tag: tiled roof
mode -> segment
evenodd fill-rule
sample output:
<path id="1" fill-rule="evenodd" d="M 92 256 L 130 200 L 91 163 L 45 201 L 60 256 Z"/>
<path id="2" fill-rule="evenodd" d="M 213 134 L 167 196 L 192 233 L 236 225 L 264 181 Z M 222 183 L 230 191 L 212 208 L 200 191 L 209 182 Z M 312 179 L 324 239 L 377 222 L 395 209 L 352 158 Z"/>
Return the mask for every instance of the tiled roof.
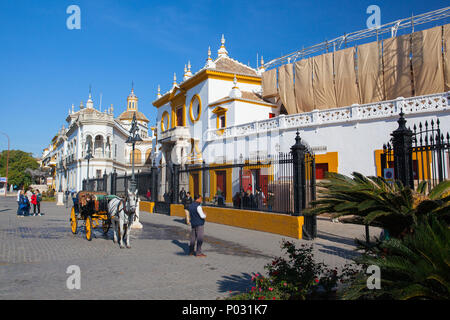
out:
<path id="1" fill-rule="evenodd" d="M 143 113 L 138 111 L 125 111 L 117 118 L 120 120 L 132 120 L 133 118 L 133 113 L 136 113 L 136 120 L 144 121 L 149 122 L 149 121 Z"/>
<path id="2" fill-rule="evenodd" d="M 245 75 L 258 76 L 256 71 L 252 68 L 241 63 L 235 60 L 228 57 L 219 57 L 215 62 L 216 66 L 215 70 L 219 71 L 223 71 L 233 73 Z"/>

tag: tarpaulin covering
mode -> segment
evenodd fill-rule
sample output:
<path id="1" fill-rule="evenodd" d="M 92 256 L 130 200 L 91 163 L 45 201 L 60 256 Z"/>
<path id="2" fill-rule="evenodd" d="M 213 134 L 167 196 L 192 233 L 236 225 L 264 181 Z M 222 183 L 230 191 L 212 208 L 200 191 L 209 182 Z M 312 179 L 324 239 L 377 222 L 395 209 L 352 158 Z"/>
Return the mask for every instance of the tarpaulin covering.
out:
<path id="1" fill-rule="evenodd" d="M 444 92 L 444 79 L 442 55 L 442 26 L 412 33 L 412 62 L 414 83 L 415 95 L 423 95 Z"/>
<path id="2" fill-rule="evenodd" d="M 448 24 L 443 26 L 443 35 L 444 57 L 444 72 L 445 86 L 444 91 L 450 91 L 450 24 Z"/>
<path id="3" fill-rule="evenodd" d="M 336 100 L 334 84 L 333 77 L 333 53 L 327 53 L 313 58 L 313 81 L 314 97 L 315 109 L 321 109 L 319 110 L 334 108 L 336 107 Z"/>
<path id="4" fill-rule="evenodd" d="M 296 114 L 297 112 L 296 102 L 294 93 L 293 64 L 287 64 L 279 67 L 279 80 L 278 78 L 279 94 L 280 98 L 288 114 Z"/>
<path id="5" fill-rule="evenodd" d="M 262 80 L 263 98 L 274 97 L 277 93 L 277 88 L 276 69 L 272 69 L 272 70 L 267 71 L 262 74 Z"/>
<path id="6" fill-rule="evenodd" d="M 310 111 L 314 109 L 314 101 L 313 82 L 312 75 L 313 71 L 312 58 L 297 61 L 295 64 L 295 95 L 297 103 L 297 108 L 298 112 L 306 112 Z"/>
<path id="7" fill-rule="evenodd" d="M 361 102 L 363 104 L 381 101 L 385 100 L 383 80 L 383 66 L 382 59 L 381 42 L 372 42 L 358 46 L 358 78 Z"/>
<path id="8" fill-rule="evenodd" d="M 356 103 L 360 103 L 359 95 L 356 81 L 355 62 L 355 48 L 351 47 L 343 50 L 336 51 L 334 54 L 335 87 L 336 93 L 336 101 L 337 107 L 349 106 Z"/>
<path id="9" fill-rule="evenodd" d="M 399 97 L 412 97 L 412 86 L 411 65 L 410 61 L 411 47 L 410 41 L 411 35 L 410 34 L 384 40 L 383 45 L 384 80 L 386 99 L 389 100 L 395 99 Z"/>

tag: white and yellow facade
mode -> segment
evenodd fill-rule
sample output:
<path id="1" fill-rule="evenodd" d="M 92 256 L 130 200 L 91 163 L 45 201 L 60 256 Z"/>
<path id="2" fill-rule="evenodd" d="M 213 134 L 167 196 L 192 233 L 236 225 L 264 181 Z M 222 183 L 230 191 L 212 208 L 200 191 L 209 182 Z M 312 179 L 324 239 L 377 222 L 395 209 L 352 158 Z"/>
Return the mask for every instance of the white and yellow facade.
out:
<path id="1" fill-rule="evenodd" d="M 175 74 L 171 89 L 162 96 L 158 87 L 157 99 L 152 103 L 157 109 L 157 144 L 154 156 L 157 164 L 161 166 L 161 184 L 157 194 L 161 196 L 168 191 L 171 171 L 167 166 L 173 164 L 200 164 L 204 161 L 210 165 L 217 163 L 212 151 L 216 146 L 211 147 L 204 139 L 204 133 L 209 130 L 214 130 L 220 134 L 227 126 L 243 124 L 251 120 L 262 120 L 279 115 L 279 107 L 275 104 L 264 100 L 260 97 L 261 87 L 261 77 L 258 71 L 229 57 L 228 53 L 225 47 L 225 40 L 222 36 L 222 44 L 218 52 L 217 58 L 212 60 L 210 48 L 205 66 L 193 75 L 190 69 L 190 63 L 185 71 L 182 83 L 177 83 Z M 199 181 L 199 177 L 188 177 L 181 185 L 189 189 L 189 181 L 193 184 L 193 180 Z M 210 185 L 214 185 L 213 176 Z M 199 188 L 197 182 L 195 188 Z"/>
<path id="2" fill-rule="evenodd" d="M 132 160 L 132 147 L 125 143 L 129 135 L 129 131 L 134 114 L 138 124 L 139 134 L 143 140 L 135 145 L 135 170 L 148 169 L 151 165 L 150 159 L 153 143 L 153 129 L 148 126 L 149 121 L 145 115 L 138 110 L 138 98 L 132 89 L 127 99 L 126 110 L 117 117 L 114 116 L 114 106 L 102 111 L 95 107 L 90 93 L 85 107 L 82 101 L 77 111 L 73 105 L 66 119 L 67 127 L 63 126 L 54 139 L 51 152 L 47 152 L 44 158 L 45 162 L 55 163 L 55 172 L 54 187 L 56 191 L 82 191 L 82 181 L 87 178 L 88 173 L 90 179 L 97 178 L 114 171 L 121 175 L 131 173 Z M 88 147 L 93 155 L 88 164 L 86 158 Z"/>
<path id="3" fill-rule="evenodd" d="M 157 109 L 157 143 L 155 149 L 154 158 L 161 169 L 161 183 L 158 192 L 160 198 L 168 190 L 171 173 L 167 166 L 173 164 L 200 164 L 204 161 L 209 166 L 218 166 L 222 164 L 239 162 L 242 155 L 243 159 L 259 156 L 263 158 L 281 152 L 288 153 L 295 142 L 295 134 L 298 129 L 301 137 L 312 148 L 316 155 L 316 174 L 319 179 L 323 178 L 326 172 L 336 172 L 348 175 L 355 171 L 368 175 L 381 175 L 380 154 L 383 145 L 389 141 L 391 132 L 397 128 L 398 115 L 402 109 L 411 128 L 416 123 L 440 119 L 442 133 L 450 131 L 450 93 L 446 92 L 426 96 L 405 98 L 400 97 L 394 100 L 375 103 L 287 115 L 278 96 L 262 100 L 261 74 L 265 69 L 254 69 L 229 57 L 223 40 L 216 59 L 212 60 L 210 49 L 205 66 L 193 75 L 190 70 L 190 62 L 181 83 L 177 83 L 175 77 L 170 90 L 162 95 L 158 89 L 157 99 L 152 103 Z M 218 174 L 213 170 L 204 180 L 201 171 L 184 179 L 180 185 L 194 193 L 201 192 L 203 180 L 208 184 L 205 189 L 207 197 L 214 195 L 217 189 Z M 238 177 L 233 176 L 231 168 L 225 171 L 226 177 L 226 202 L 231 203 L 231 196 L 239 189 Z"/>

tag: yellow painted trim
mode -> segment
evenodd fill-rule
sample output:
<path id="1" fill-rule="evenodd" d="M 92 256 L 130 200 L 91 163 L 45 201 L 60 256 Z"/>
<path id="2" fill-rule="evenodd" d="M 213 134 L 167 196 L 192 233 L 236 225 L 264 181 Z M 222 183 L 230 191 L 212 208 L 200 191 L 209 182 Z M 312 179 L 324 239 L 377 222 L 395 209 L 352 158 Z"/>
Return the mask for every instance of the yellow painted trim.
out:
<path id="1" fill-rule="evenodd" d="M 144 201 L 140 201 L 139 204 L 139 210 L 142 211 L 150 213 L 153 213 L 154 206 L 155 204 L 154 202 Z"/>
<path id="2" fill-rule="evenodd" d="M 189 175 L 189 191 L 193 199 L 195 197 L 194 184 L 193 174 L 198 174 L 199 180 L 199 192 L 201 196 L 202 194 L 203 187 L 202 184 L 203 181 L 202 176 L 202 171 L 198 170 L 198 171 L 191 172 Z M 208 200 L 206 199 L 205 199 L 206 201 Z"/>
<path id="3" fill-rule="evenodd" d="M 219 171 L 225 171 L 226 181 L 226 195 L 225 202 L 231 204 L 233 200 L 232 199 L 233 195 L 232 194 L 232 168 L 224 168 L 226 169 L 210 170 L 210 195 L 212 200 L 216 194 L 217 190 L 217 176 L 216 172 Z M 220 167 L 220 164 L 216 165 Z M 210 167 L 212 166 L 214 165 L 210 165 Z"/>
<path id="4" fill-rule="evenodd" d="M 222 71 L 207 70 L 203 70 L 203 71 L 195 75 L 191 78 L 180 84 L 181 91 L 185 92 L 190 89 L 202 82 L 208 79 L 215 79 L 229 81 L 234 81 L 235 73 Z M 261 85 L 261 77 L 257 76 L 252 76 L 242 75 L 236 74 L 237 82 L 250 84 Z M 158 108 L 164 105 L 173 99 L 176 92 L 176 90 L 171 93 L 167 93 L 152 103 L 156 108 Z"/>
<path id="5" fill-rule="evenodd" d="M 197 94 L 195 94 L 191 99 L 189 109 L 189 113 L 191 121 L 192 124 L 196 123 L 200 118 L 201 116 L 202 108 L 202 104 L 200 96 Z M 193 103 L 195 100 L 196 99 L 197 99 L 199 103 L 199 112 L 197 116 L 198 117 L 194 119 L 193 115 L 193 111 L 192 109 Z"/>
<path id="6" fill-rule="evenodd" d="M 327 163 L 328 165 L 328 170 L 329 172 L 338 173 L 338 152 L 327 152 L 329 153 L 315 155 L 315 160 L 316 164 L 319 163 Z"/>
<path id="7" fill-rule="evenodd" d="M 295 216 L 246 210 L 242 210 L 223 208 L 210 207 L 204 206 L 203 210 L 206 215 L 206 221 L 208 222 L 222 224 L 237 227 L 266 232 L 282 235 L 297 239 L 302 239 L 302 229 L 304 222 L 304 216 Z M 170 215 L 172 216 L 185 217 L 185 214 L 183 205 L 171 204 L 170 209 Z"/>
<path id="8" fill-rule="evenodd" d="M 432 156 L 431 151 L 423 152 L 424 161 L 423 162 L 427 164 L 424 167 L 424 173 L 423 175 L 422 167 L 421 163 L 422 163 L 422 153 L 420 152 L 417 153 L 413 151 L 412 156 L 412 161 L 417 160 L 418 165 L 417 166 L 417 175 L 420 180 L 426 179 L 430 179 L 432 175 L 431 172 L 431 166 Z M 374 152 L 377 176 L 382 177 L 383 175 L 381 171 L 381 155 L 384 151 L 380 149 L 374 150 Z M 393 150 L 392 152 L 392 160 L 393 158 Z M 416 178 L 415 180 L 417 180 L 417 176 Z"/>
<path id="9" fill-rule="evenodd" d="M 161 132 L 163 132 L 167 130 L 168 129 L 169 129 L 170 123 L 170 117 L 168 112 L 166 111 L 164 111 L 161 117 Z M 168 128 L 166 128 L 165 127 L 165 118 L 167 118 L 167 124 Z"/>
<path id="10" fill-rule="evenodd" d="M 238 98 L 231 98 L 220 102 L 214 103 L 209 105 L 209 107 L 219 106 L 233 101 L 238 101 L 246 103 L 258 105 L 268 107 L 277 109 L 276 108 L 278 107 L 275 105 L 267 104 L 251 100 L 242 99 Z"/>
<path id="11" fill-rule="evenodd" d="M 178 119 L 177 115 L 177 111 L 182 108 L 182 126 L 186 126 L 186 107 L 184 103 L 183 105 L 175 107 L 172 108 L 173 112 L 173 116 L 172 127 L 176 127 L 177 125 Z"/>
<path id="12" fill-rule="evenodd" d="M 226 114 L 228 109 L 221 107 L 216 107 L 212 112 L 216 114 L 216 128 L 218 129 L 217 133 L 222 134 L 227 125 L 227 118 Z M 220 117 L 223 116 L 225 117 L 225 123 L 224 127 L 221 127 L 220 124 Z"/>

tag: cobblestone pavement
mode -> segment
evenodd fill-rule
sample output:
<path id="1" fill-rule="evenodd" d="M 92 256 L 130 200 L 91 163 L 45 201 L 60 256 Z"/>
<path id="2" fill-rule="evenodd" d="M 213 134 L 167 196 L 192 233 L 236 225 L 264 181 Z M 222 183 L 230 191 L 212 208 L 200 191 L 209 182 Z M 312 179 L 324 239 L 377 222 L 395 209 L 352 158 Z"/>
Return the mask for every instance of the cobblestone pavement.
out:
<path id="1" fill-rule="evenodd" d="M 47 202 L 40 204 L 44 216 L 16 217 L 17 204 L 14 197 L 0 198 L 0 299 L 149 299 L 190 300 L 203 299 L 212 300 L 228 296 L 230 292 L 245 291 L 250 287 L 252 273 L 264 271 L 264 265 L 270 262 L 273 257 L 281 255 L 280 244 L 283 237 L 298 243 L 314 243 L 315 258 L 332 266 L 341 267 L 355 255 L 353 238 L 364 238 L 364 227 L 359 225 L 341 224 L 318 219 L 318 237 L 315 241 L 296 240 L 278 235 L 211 223 L 206 223 L 203 251 L 208 257 L 202 258 L 187 256 L 190 229 L 181 218 L 158 214 L 141 213 L 142 230 L 133 230 L 131 236 L 132 249 L 120 249 L 112 240 L 112 231 L 105 237 L 100 230 L 95 230 L 92 241 L 86 241 L 82 226 L 76 235 L 71 234 L 69 220 L 69 209 Z M 69 276 L 66 272 L 69 265 L 78 265 L 81 271 L 81 289 L 67 289 L 66 282 Z M 380 231 L 373 228 L 370 233 L 377 236 Z"/>

